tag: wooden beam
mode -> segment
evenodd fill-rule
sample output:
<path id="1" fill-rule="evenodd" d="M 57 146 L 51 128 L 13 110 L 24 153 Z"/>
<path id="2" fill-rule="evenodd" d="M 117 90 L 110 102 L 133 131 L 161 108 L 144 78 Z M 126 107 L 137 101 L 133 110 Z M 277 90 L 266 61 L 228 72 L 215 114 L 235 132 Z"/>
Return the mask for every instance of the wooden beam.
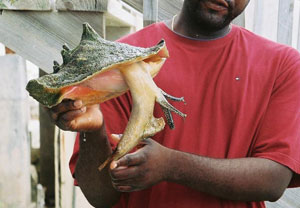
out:
<path id="1" fill-rule="evenodd" d="M 183 2 L 183 0 L 159 0 L 158 3 L 158 20 L 160 21 L 170 19 L 176 14 L 179 12 L 182 6 Z M 123 0 L 123 1 L 136 9 L 141 12 L 143 12 L 143 0 Z"/>
<path id="2" fill-rule="evenodd" d="M 143 3 L 143 17 L 144 27 L 153 23 L 157 22 L 158 20 L 158 4 L 159 0 L 144 0 Z"/>
<path id="3" fill-rule="evenodd" d="M 0 0 L 0 9 L 15 10 L 51 10 L 51 5 L 50 0 Z"/>
<path id="4" fill-rule="evenodd" d="M 29 107 L 25 89 L 26 81 L 26 73 L 25 60 L 17 55 L 7 55 L 5 56 L 0 56 L 0 67 L 1 71 L 0 82 L 0 88 L 3 89 L 0 94 L 0 118 L 1 122 L 0 129 L 1 134 L 0 145 L 0 155 L 1 161 L 0 176 L 0 207 L 30 207 L 31 192 L 30 179 L 30 142 L 27 131 L 28 125 L 28 120 L 27 111 Z"/>
<path id="5" fill-rule="evenodd" d="M 131 6 L 140 12 L 143 12 L 143 0 L 123 0 L 123 2 L 124 2 Z"/>
<path id="6" fill-rule="evenodd" d="M 45 202 L 47 207 L 53 207 L 55 203 L 55 179 L 54 156 L 54 139 L 55 125 L 51 121 L 48 114 L 43 106 L 39 105 L 39 110 L 40 132 L 40 182 L 45 189 Z M 40 69 L 39 74 L 40 77 L 46 74 L 45 72 Z"/>
<path id="7" fill-rule="evenodd" d="M 105 32 L 104 13 L 84 12 L 29 12 L 11 11 L 5 10 L 0 17 L 0 42 L 2 43 L 26 59 L 30 61 L 48 73 L 53 72 L 53 60 L 57 60 L 60 64 L 62 60 L 60 53 L 63 44 L 66 43 L 72 48 L 76 47 L 80 41 L 82 30 L 82 23 L 89 22 L 94 29 L 101 35 L 104 36 Z"/>
<path id="8" fill-rule="evenodd" d="M 159 7 L 158 13 L 158 17 L 159 21 L 170 19 L 174 16 L 174 15 L 179 13 L 183 4 L 183 0 L 160 0 L 159 3 L 158 7 Z"/>
<path id="9" fill-rule="evenodd" d="M 56 2 L 56 6 L 57 10 L 67 11 L 65 10 L 74 11 L 88 11 L 103 12 L 107 11 L 107 8 L 108 0 L 84 0 L 86 1 L 78 0 L 67 0 L 69 1 L 63 0 L 57 0 Z"/>
<path id="10" fill-rule="evenodd" d="M 293 18 L 294 1 L 295 0 L 279 0 L 278 22 L 277 41 L 280 43 L 284 44 L 291 45 L 292 41 Z"/>

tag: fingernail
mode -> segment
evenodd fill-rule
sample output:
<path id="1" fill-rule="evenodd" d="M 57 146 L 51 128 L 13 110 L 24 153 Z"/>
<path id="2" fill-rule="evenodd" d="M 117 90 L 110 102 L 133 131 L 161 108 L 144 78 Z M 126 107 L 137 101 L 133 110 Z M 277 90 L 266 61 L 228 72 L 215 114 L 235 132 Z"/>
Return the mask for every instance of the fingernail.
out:
<path id="1" fill-rule="evenodd" d="M 73 103 L 74 107 L 78 107 L 77 108 L 82 106 L 82 101 L 81 100 L 77 100 Z"/>
<path id="2" fill-rule="evenodd" d="M 122 135 L 123 134 L 111 134 L 112 137 L 120 139 Z"/>
<path id="3" fill-rule="evenodd" d="M 118 162 L 115 161 L 111 162 L 110 167 L 111 170 L 115 169 L 117 167 L 117 163 Z"/>

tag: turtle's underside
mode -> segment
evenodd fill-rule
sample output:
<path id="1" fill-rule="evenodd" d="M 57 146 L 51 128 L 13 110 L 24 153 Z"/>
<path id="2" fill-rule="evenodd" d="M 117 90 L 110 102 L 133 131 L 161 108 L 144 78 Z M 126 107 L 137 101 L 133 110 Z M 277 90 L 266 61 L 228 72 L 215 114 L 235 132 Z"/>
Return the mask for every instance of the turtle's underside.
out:
<path id="1" fill-rule="evenodd" d="M 163 40 L 154 47 L 146 48 L 135 47 L 125 44 L 103 40 L 86 22 L 83 26 L 83 32 L 80 44 L 72 50 L 64 44 L 62 52 L 63 60 L 62 66 L 54 61 L 54 73 L 29 81 L 26 88 L 32 97 L 42 104 L 48 107 L 52 107 L 60 103 L 63 99 L 82 100 L 84 105 L 89 105 L 103 102 L 115 97 L 119 96 L 130 89 L 133 101 L 132 112 L 124 133 L 115 151 L 99 168 L 100 171 L 110 161 L 119 159 L 127 153 L 133 148 L 143 139 L 152 136 L 163 129 L 165 124 L 162 118 L 154 118 L 153 115 L 154 104 L 156 100 L 161 106 L 165 114 L 167 122 L 170 128 L 174 128 L 172 116 L 170 112 L 172 111 L 183 117 L 187 116 L 168 103 L 167 98 L 177 101 L 183 101 L 183 98 L 172 97 L 157 87 L 152 78 L 157 74 L 168 56 L 168 51 Z"/>

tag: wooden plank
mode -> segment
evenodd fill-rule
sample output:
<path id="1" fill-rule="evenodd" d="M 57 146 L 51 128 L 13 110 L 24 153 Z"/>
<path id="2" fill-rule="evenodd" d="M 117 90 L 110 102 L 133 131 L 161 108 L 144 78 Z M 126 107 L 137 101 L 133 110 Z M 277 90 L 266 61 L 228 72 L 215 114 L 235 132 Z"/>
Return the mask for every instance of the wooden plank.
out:
<path id="1" fill-rule="evenodd" d="M 123 2 L 124 2 L 131 6 L 140 12 L 143 12 L 143 0 L 123 0 Z"/>
<path id="2" fill-rule="evenodd" d="M 60 167 L 61 169 L 60 158 L 60 144 L 59 140 L 60 138 L 60 134 L 61 130 L 56 126 L 55 125 L 54 142 L 54 156 L 55 174 L 55 208 L 63 208 L 61 202 L 61 179 L 60 181 L 61 176 Z"/>
<path id="3" fill-rule="evenodd" d="M 50 0 L 0 0 L 0 9 L 17 10 L 51 10 L 51 5 Z"/>
<path id="4" fill-rule="evenodd" d="M 105 32 L 104 16 L 103 13 L 83 12 L 22 12 L 5 10 L 0 17 L 0 42 L 13 50 L 18 54 L 35 64 L 48 73 L 52 72 L 53 60 L 57 60 L 60 64 L 62 60 L 60 53 L 63 44 L 66 43 L 72 48 L 78 45 L 81 37 L 82 29 L 82 23 L 89 22 L 94 29 L 101 35 L 104 36 Z"/>
<path id="5" fill-rule="evenodd" d="M 292 37 L 293 19 L 293 14 L 294 4 L 294 0 L 279 0 L 278 20 L 277 40 L 280 43 L 284 44 L 291 45 L 292 41 Z"/>
<path id="6" fill-rule="evenodd" d="M 157 22 L 158 20 L 158 0 L 144 0 L 143 3 L 143 17 L 144 27 L 153 23 Z"/>
<path id="7" fill-rule="evenodd" d="M 45 202 L 47 207 L 52 207 L 55 202 L 55 182 L 54 153 L 54 141 L 55 125 L 51 121 L 49 117 L 48 113 L 45 108 L 41 105 L 39 105 L 39 110 L 40 132 L 40 182 L 45 189 Z M 39 74 L 40 77 L 47 74 L 40 69 Z"/>
<path id="8" fill-rule="evenodd" d="M 183 0 L 159 0 L 158 3 L 158 20 L 160 21 L 170 19 L 176 14 L 179 13 L 180 10 L 183 4 Z M 143 0 L 123 0 L 123 1 L 136 9 L 141 12 L 143 12 Z"/>
<path id="9" fill-rule="evenodd" d="M 60 158 L 59 156 L 60 162 L 60 181 L 61 179 L 60 188 L 61 192 L 60 190 L 61 198 L 60 196 L 61 203 L 61 207 L 64 208 L 72 208 L 74 203 L 73 201 L 75 193 L 74 186 L 74 181 L 69 168 L 69 159 L 71 158 L 73 151 L 74 144 L 76 136 L 76 132 L 64 131 L 59 131 L 61 132 L 59 141 L 60 143 Z"/>
<path id="10" fill-rule="evenodd" d="M 56 2 L 56 6 L 57 10 L 66 11 L 66 10 L 73 11 L 88 11 L 103 12 L 107 11 L 107 4 L 108 0 L 84 0 L 86 1 L 78 0 L 57 0 Z"/>
<path id="11" fill-rule="evenodd" d="M 0 68 L 1 72 L 0 81 L 0 88 L 3 89 L 0 94 L 0 118 L 1 122 L 0 129 L 1 134 L 0 145 L 0 155 L 1 161 L 0 176 L 0 208 L 13 207 L 29 207 L 31 198 L 30 167 L 30 144 L 27 131 L 28 121 L 27 109 L 29 108 L 25 91 L 26 79 L 26 75 L 25 60 L 17 55 L 0 56 Z"/>
<path id="12" fill-rule="evenodd" d="M 159 6 L 158 15 L 158 20 L 160 21 L 164 20 L 171 19 L 174 15 L 179 13 L 183 4 L 183 0 L 159 0 L 159 3 L 158 8 Z"/>

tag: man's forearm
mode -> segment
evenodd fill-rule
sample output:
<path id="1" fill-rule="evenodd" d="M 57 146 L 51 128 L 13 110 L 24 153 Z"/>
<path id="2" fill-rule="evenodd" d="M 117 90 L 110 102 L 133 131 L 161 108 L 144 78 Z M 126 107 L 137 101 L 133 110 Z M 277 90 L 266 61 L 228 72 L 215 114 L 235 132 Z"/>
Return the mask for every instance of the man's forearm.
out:
<path id="1" fill-rule="evenodd" d="M 85 138 L 83 138 L 83 133 L 81 133 L 80 143 L 79 158 L 77 164 L 76 163 L 75 177 L 77 181 L 84 194 L 88 200 L 93 206 L 98 207 L 110 207 L 114 204 L 119 200 L 120 193 L 115 190 L 112 186 L 111 179 L 108 170 L 108 166 L 99 173 L 98 167 L 111 153 L 111 148 L 106 136 L 104 124 L 100 131 L 94 132 L 89 132 L 85 133 Z"/>
<path id="2" fill-rule="evenodd" d="M 288 168 L 273 161 L 265 159 L 257 158 L 227 159 L 216 159 L 199 156 L 172 150 L 170 150 L 169 158 L 170 171 L 167 175 L 167 180 L 194 188 L 200 191 L 208 193 L 218 197 L 231 200 L 252 201 L 274 201 L 278 199 L 288 185 L 292 176 L 292 172 Z"/>

